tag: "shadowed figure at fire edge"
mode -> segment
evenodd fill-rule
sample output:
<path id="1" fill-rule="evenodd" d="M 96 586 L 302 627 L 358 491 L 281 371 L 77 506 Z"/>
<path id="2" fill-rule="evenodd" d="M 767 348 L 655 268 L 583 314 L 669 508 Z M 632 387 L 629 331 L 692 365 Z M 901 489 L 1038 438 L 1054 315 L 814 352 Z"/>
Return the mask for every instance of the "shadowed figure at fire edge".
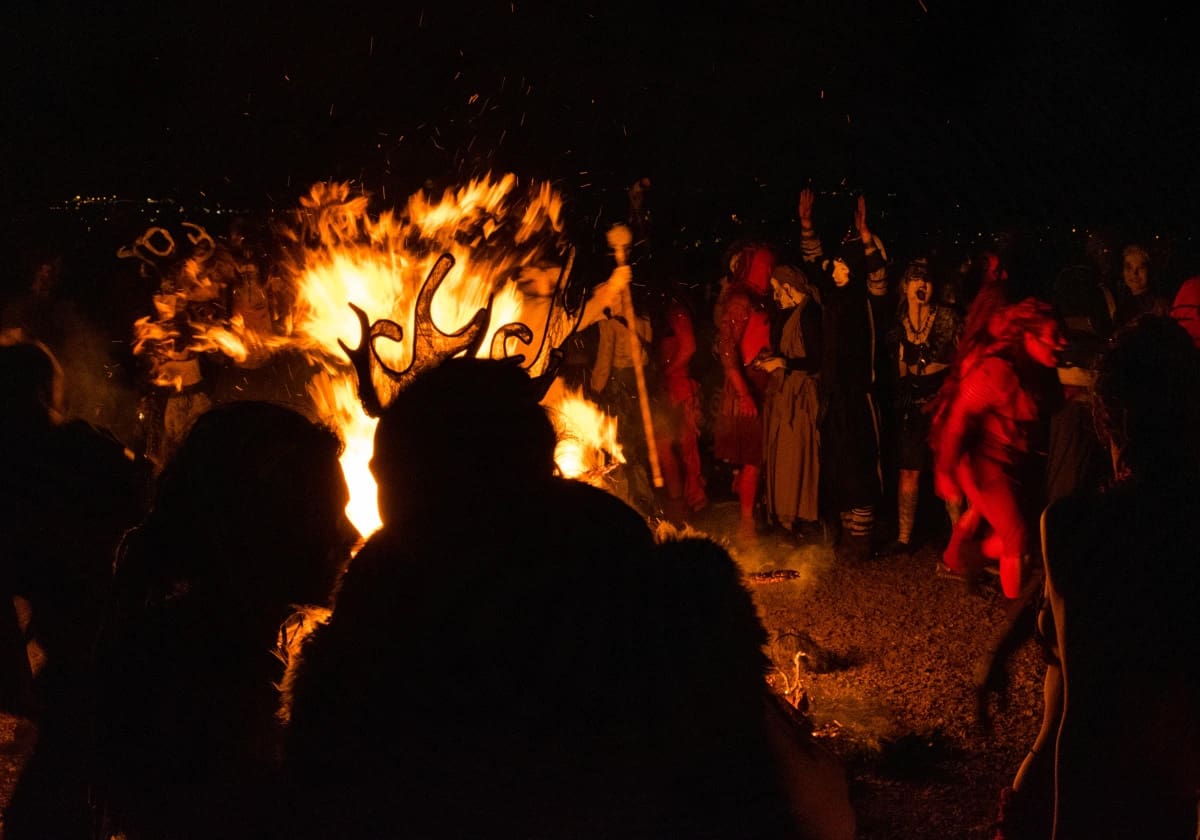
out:
<path id="1" fill-rule="evenodd" d="M 141 516 L 149 465 L 135 457 L 105 429 L 65 416 L 63 371 L 52 351 L 39 342 L 0 336 L 0 515 L 0 583 L 5 587 L 0 602 L 0 708 L 36 723 L 37 741 L 3 813 L 3 834 L 9 838 L 78 837 L 88 826 L 87 793 L 91 700 L 95 675 L 90 651 L 109 590 L 112 551 L 124 532 Z M 23 600 L 21 611 L 15 609 L 14 596 Z"/>
<path id="2" fill-rule="evenodd" d="M 524 372 L 516 359 L 485 360 L 461 357 L 429 366 L 406 381 L 380 417 L 371 467 L 378 482 L 382 527 L 353 559 L 337 588 L 331 620 L 314 631 L 285 682 L 285 713 L 291 716 L 285 767 L 295 791 L 286 828 L 290 837 L 784 837 L 851 838 L 855 828 L 841 767 L 821 752 L 765 685 L 764 631 L 730 557 L 710 540 L 680 539 L 657 544 L 644 520 L 622 501 L 590 485 L 557 477 L 553 454 L 557 437 L 541 401 L 547 383 Z"/>

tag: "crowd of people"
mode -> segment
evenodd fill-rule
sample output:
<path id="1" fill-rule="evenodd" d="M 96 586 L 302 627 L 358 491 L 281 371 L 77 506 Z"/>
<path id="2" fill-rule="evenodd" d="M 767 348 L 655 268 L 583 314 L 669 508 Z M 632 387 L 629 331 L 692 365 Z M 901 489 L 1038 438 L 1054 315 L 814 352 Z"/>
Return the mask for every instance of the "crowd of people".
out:
<path id="1" fill-rule="evenodd" d="M 948 531 L 936 572 L 977 585 L 980 574 L 993 571 L 1012 609 L 978 689 L 1003 689 L 1004 660 L 1035 631 L 1046 655 L 1044 726 L 999 803 L 996 838 L 1196 837 L 1200 746 L 1200 670 L 1196 666 L 1197 549 L 1191 535 L 1200 488 L 1200 276 L 1162 277 L 1152 269 L 1149 248 L 1135 241 L 1114 252 L 1099 233 L 1089 236 L 1084 258 L 1044 277 L 1010 278 L 1021 267 L 1001 242 L 957 260 L 931 249 L 894 266 L 869 226 L 865 200 L 860 196 L 851 227 L 832 256 L 813 228 L 814 195 L 805 189 L 799 198 L 800 252 L 758 240 L 732 247 L 712 313 L 714 348 L 723 375 L 712 415 L 712 457 L 731 466 L 742 541 L 778 529 L 803 542 L 833 542 L 841 559 L 881 558 L 912 550 L 918 503 L 943 500 Z M 687 333 L 705 332 L 697 307 Z M 880 519 L 890 523 L 892 539 L 877 530 Z"/>
<path id="2" fill-rule="evenodd" d="M 667 464 L 665 488 L 650 503 L 634 502 L 645 514 L 692 522 L 711 498 L 735 498 L 739 508 L 738 542 L 773 533 L 810 543 L 832 543 L 840 557 L 859 560 L 911 552 L 920 544 L 946 540 L 938 573 L 970 579 L 994 571 L 1006 596 L 1015 600 L 1038 567 L 1037 515 L 1048 502 L 1104 481 L 1104 456 L 1089 417 L 1098 351 L 1115 331 L 1144 315 L 1175 316 L 1186 324 L 1197 284 L 1152 268 L 1148 247 L 1134 242 L 1121 249 L 1119 265 L 1098 232 L 1090 238 L 1083 258 L 1036 277 L 1018 243 L 1000 236 L 975 248 L 905 247 L 906 258 L 894 260 L 871 226 L 866 198 L 859 195 L 848 227 L 826 220 L 822 229 L 845 230 L 840 239 L 818 235 L 815 194 L 806 188 L 799 197 L 797 237 L 776 242 L 743 238 L 727 248 L 715 284 L 683 277 L 676 256 L 658 251 L 648 233 L 632 280 L 652 382 L 662 383 L 649 398 L 655 407 L 658 458 Z M 642 425 L 635 409 L 615 409 L 629 438 L 636 439 Z M 609 365 L 602 354 L 592 357 L 595 371 L 606 377 Z"/>
<path id="3" fill-rule="evenodd" d="M 658 518 L 687 524 L 726 490 L 738 509 L 737 542 L 776 528 L 798 541 L 832 543 L 842 561 L 883 561 L 940 535 L 918 516 L 946 523 L 938 572 L 974 583 L 993 568 L 1004 596 L 1038 620 L 1047 663 L 1043 730 L 999 803 L 1002 837 L 1195 837 L 1200 768 L 1200 675 L 1194 607 L 1200 591 L 1192 529 L 1200 502 L 1200 277 L 1158 284 L 1144 245 L 1124 247 L 1120 286 L 1099 261 L 1069 266 L 1037 288 L 1001 246 L 955 260 L 933 248 L 893 262 L 860 196 L 841 240 L 819 236 L 817 196 L 799 194 L 798 248 L 751 238 L 726 249 L 717 284 L 697 284 L 652 240 L 643 178 L 630 205 L 632 281 L 574 348 L 575 376 L 618 418 L 628 457 L 624 499 L 556 474 L 554 428 L 519 360 L 450 359 L 424 366 L 381 412 L 372 463 L 383 526 L 364 543 L 347 520 L 338 436 L 287 405 L 243 398 L 205 409 L 159 464 L 63 411 L 63 372 L 44 343 L 14 334 L 0 342 L 0 444 L 4 473 L 0 629 L 0 703 L 37 724 L 37 743 L 3 820 L 7 838 L 372 837 L 854 837 L 855 820 L 843 771 L 767 684 L 766 633 L 732 555 L 716 539 L 652 528 Z M 32 638 L 46 660 L 35 672 L 26 649 Z M 706 353 L 718 378 L 697 370 Z"/>

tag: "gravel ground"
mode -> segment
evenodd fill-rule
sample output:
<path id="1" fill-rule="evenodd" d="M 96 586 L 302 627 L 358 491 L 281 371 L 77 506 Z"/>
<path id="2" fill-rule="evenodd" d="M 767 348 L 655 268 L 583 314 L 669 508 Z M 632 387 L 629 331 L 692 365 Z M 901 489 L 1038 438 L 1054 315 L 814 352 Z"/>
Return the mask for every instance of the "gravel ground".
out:
<path id="1" fill-rule="evenodd" d="M 1008 709 L 998 714 L 992 732 L 984 732 L 975 724 L 972 679 L 977 664 L 1005 620 L 1005 602 L 993 583 L 971 595 L 961 582 L 934 575 L 938 547 L 929 544 L 910 556 L 852 562 L 839 559 L 829 547 L 820 544 L 801 546 L 779 536 L 767 536 L 748 546 L 727 542 L 737 518 L 736 502 L 721 502 L 710 507 L 693 525 L 728 546 L 742 568 L 771 638 L 769 651 L 776 670 L 770 679 L 778 692 L 805 698 L 816 736 L 843 760 L 863 840 L 970 840 L 989 837 L 999 788 L 1008 783 L 1038 730 L 1041 713 L 1041 660 L 1032 643 L 1023 647 L 1012 662 Z M 0 714 L 0 806 L 6 804 L 35 738 L 27 721 Z"/>
<path id="2" fill-rule="evenodd" d="M 990 577 L 978 593 L 969 593 L 963 583 L 934 574 L 941 545 L 928 544 L 907 556 L 846 562 L 825 545 L 800 546 L 781 537 L 764 537 L 750 547 L 727 543 L 743 570 L 770 636 L 775 688 L 792 696 L 806 695 L 815 734 L 844 761 L 862 839 L 899 840 L 990 838 L 999 790 L 1009 782 L 1040 727 L 1042 660 L 1032 641 L 1021 648 L 1011 663 L 1007 710 L 997 713 L 990 733 L 976 725 L 973 673 L 995 636 L 1006 623 L 1006 602 Z M 736 503 L 725 502 L 712 506 L 694 526 L 722 542 L 731 533 L 737 517 Z"/>

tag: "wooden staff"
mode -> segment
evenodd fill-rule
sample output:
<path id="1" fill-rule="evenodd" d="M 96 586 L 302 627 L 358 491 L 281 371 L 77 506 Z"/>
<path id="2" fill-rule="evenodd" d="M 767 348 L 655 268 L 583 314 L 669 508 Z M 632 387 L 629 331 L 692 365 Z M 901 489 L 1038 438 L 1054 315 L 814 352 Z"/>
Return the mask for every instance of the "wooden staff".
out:
<path id="1" fill-rule="evenodd" d="M 621 304 L 626 317 L 632 358 L 654 487 L 661 488 L 664 484 L 658 456 L 648 392 L 645 379 L 640 340 L 637 334 L 637 322 L 628 286 L 621 293 Z M 628 227 L 617 223 L 607 233 L 608 243 L 613 250 L 616 262 L 620 266 L 626 265 L 628 249 L 632 242 L 632 233 Z"/>

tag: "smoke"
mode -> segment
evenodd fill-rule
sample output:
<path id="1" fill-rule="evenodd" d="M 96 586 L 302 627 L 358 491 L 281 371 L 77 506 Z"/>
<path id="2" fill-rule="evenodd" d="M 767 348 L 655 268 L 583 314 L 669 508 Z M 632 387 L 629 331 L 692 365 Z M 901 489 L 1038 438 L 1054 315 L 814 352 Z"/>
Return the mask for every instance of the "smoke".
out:
<path id="1" fill-rule="evenodd" d="M 137 415 L 138 398 L 129 361 L 121 359 L 117 350 L 126 345 L 115 341 L 103 330 L 82 314 L 73 299 L 34 290 L 16 300 L 6 309 L 3 321 L 8 332 L 19 339 L 40 341 L 54 354 L 63 372 L 63 414 L 68 419 L 80 419 L 107 430 L 127 446 L 135 442 L 139 434 Z"/>
<path id="2" fill-rule="evenodd" d="M 136 436 L 138 395 L 135 390 L 125 381 L 130 372 L 110 353 L 112 342 L 101 331 L 81 317 L 76 317 L 55 351 L 64 372 L 65 416 L 81 419 L 107 430 L 127 444 Z"/>

